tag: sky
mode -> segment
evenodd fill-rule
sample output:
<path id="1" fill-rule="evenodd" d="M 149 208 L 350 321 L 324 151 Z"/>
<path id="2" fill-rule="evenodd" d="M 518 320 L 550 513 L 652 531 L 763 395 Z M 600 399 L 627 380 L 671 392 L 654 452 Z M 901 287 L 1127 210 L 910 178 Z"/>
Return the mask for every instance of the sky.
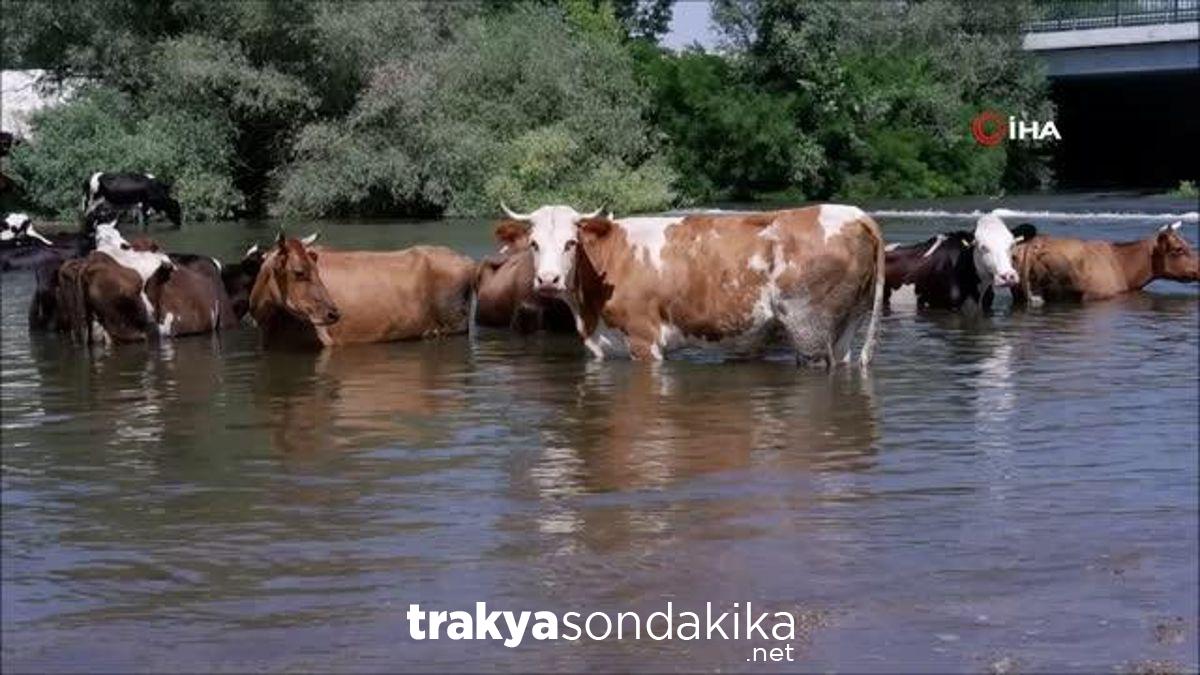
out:
<path id="1" fill-rule="evenodd" d="M 717 45 L 717 36 L 711 25 L 711 8 L 709 0 L 676 0 L 669 32 L 662 40 L 662 44 L 673 49 L 680 49 L 697 41 L 705 47 L 711 49 Z"/>

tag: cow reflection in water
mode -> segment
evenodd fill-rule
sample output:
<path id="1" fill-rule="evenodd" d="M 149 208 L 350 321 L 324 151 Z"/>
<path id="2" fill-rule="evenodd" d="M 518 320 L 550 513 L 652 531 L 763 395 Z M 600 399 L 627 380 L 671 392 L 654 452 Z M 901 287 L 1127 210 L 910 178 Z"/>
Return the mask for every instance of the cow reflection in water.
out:
<path id="1" fill-rule="evenodd" d="M 731 368 L 683 363 L 635 364 L 620 368 L 591 363 L 566 411 L 552 386 L 529 389 L 524 399 L 534 406 L 546 405 L 547 422 L 539 430 L 541 451 L 527 474 L 514 477 L 514 488 L 546 503 L 531 527 L 544 535 L 569 535 L 564 546 L 620 547 L 629 541 L 694 522 L 710 505 L 688 500 L 677 508 L 624 506 L 604 509 L 587 508 L 573 497 L 583 494 L 646 489 L 691 489 L 693 481 L 739 482 L 749 474 L 753 483 L 763 476 L 795 483 L 798 504 L 843 493 L 845 473 L 866 470 L 876 464 L 878 421 L 869 380 L 848 372 L 821 375 L 777 367 L 771 363 L 747 363 Z M 736 515 L 726 511 L 742 507 L 723 502 L 711 505 L 723 513 L 709 513 L 713 521 Z M 548 383 L 558 377 L 547 371 Z"/>
<path id="2" fill-rule="evenodd" d="M 425 446 L 448 440 L 446 417 L 462 409 L 467 343 L 463 340 L 363 345 L 317 353 L 263 352 L 254 391 L 269 428 L 273 449 L 286 454 L 309 454 L 331 449 L 369 448 L 400 444 Z"/>
<path id="3" fill-rule="evenodd" d="M 115 463 L 127 468 L 131 475 L 162 475 L 163 471 L 181 470 L 178 458 L 194 452 L 196 457 L 207 457 L 213 419 L 222 419 L 223 425 L 236 425 L 245 412 L 228 405 L 222 393 L 227 366 L 219 339 L 195 339 L 149 344 L 122 345 L 96 352 L 82 352 L 54 336 L 34 335 L 30 339 L 30 353 L 37 368 L 40 384 L 36 391 L 41 414 L 62 421 L 92 439 L 87 448 L 89 452 L 103 451 Z M 79 415 L 80 410 L 103 411 L 92 415 Z M 174 459 L 166 462 L 159 461 L 168 454 Z M 72 460 L 63 460 L 63 466 L 72 466 Z"/>

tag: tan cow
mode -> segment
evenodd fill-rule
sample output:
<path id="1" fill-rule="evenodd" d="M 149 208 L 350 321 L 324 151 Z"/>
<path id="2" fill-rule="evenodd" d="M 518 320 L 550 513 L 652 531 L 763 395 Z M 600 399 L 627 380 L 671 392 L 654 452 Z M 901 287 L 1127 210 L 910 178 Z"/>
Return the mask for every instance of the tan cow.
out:
<path id="1" fill-rule="evenodd" d="M 1104 299 L 1141 289 L 1155 279 L 1165 279 L 1183 282 L 1200 282 L 1200 258 L 1178 231 L 1182 223 L 1178 222 L 1160 228 L 1148 239 L 1120 243 L 1038 236 L 1014 249 L 1014 259 L 1021 281 L 1020 286 L 1014 289 L 1014 300 L 1020 302 L 1065 301 L 1086 301 Z"/>
<path id="2" fill-rule="evenodd" d="M 600 359 L 608 353 L 627 351 L 634 359 L 661 359 L 664 352 L 690 345 L 719 345 L 738 353 L 757 353 L 772 336 L 782 332 L 796 350 L 797 362 L 850 362 L 851 340 L 862 322 L 868 326 L 859 358 L 863 366 L 870 362 L 876 336 L 884 283 L 884 245 L 878 227 L 862 210 L 852 206 L 824 205 L 784 211 L 740 214 L 700 214 L 677 217 L 613 219 L 596 214 L 582 215 L 566 206 L 546 206 L 524 216 L 507 210 L 509 217 L 528 224 L 535 261 L 535 291 L 565 300 L 575 315 L 578 330 L 588 348 Z"/>
<path id="3" fill-rule="evenodd" d="M 295 239 L 281 237 L 264 259 L 250 297 L 250 311 L 268 345 L 285 344 L 313 347 L 422 338 L 467 332 L 476 263 L 469 258 L 442 246 L 420 246 L 390 252 L 346 251 L 310 247 Z"/>

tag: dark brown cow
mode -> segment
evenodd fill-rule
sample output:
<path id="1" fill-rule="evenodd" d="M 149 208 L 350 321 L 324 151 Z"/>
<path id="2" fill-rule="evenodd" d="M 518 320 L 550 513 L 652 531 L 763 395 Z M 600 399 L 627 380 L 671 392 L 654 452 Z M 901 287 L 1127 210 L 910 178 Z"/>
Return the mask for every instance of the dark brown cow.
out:
<path id="1" fill-rule="evenodd" d="M 145 283 L 144 291 L 153 309 L 153 320 L 161 338 L 206 333 L 235 327 L 238 323 L 222 279 L 220 263 L 209 257 L 195 254 L 167 254 L 174 266 L 161 266 Z M 131 241 L 131 250 L 159 252 L 161 248 L 152 240 L 142 238 Z"/>
<path id="2" fill-rule="evenodd" d="M 1066 301 L 1086 301 L 1104 299 L 1141 289 L 1156 278 L 1184 282 L 1200 282 L 1200 258 L 1180 233 L 1181 222 L 1159 228 L 1150 238 L 1120 243 L 1039 236 L 1015 248 L 1014 260 L 1021 278 L 1021 285 L 1014 290 L 1014 299 L 1019 302 Z"/>
<path id="3" fill-rule="evenodd" d="M 496 225 L 495 234 L 501 245 L 499 252 L 481 261 L 476 279 L 476 308 L 475 321 L 480 325 L 494 327 L 510 327 L 522 333 L 530 333 L 542 329 L 558 332 L 575 332 L 575 323 L 569 307 L 560 300 L 539 296 L 533 291 L 534 263 L 529 244 L 528 229 L 519 221 L 507 220 Z"/>
<path id="4" fill-rule="evenodd" d="M 221 273 L 222 283 L 230 299 L 234 315 L 239 322 L 249 313 L 250 303 L 250 295 L 262 265 L 264 254 L 257 244 L 247 251 L 242 260 L 234 263 L 227 263 L 222 266 Z"/>
<path id="5" fill-rule="evenodd" d="M 513 219 L 528 222 L 535 263 L 535 290 L 544 295 L 561 298 L 572 307 L 583 342 L 597 357 L 626 352 L 634 359 L 661 359 L 666 351 L 685 346 L 723 346 L 735 353 L 756 353 L 775 335 L 785 335 L 795 350 L 798 363 L 822 362 L 828 365 L 850 361 L 852 340 L 861 324 L 868 325 L 858 361 L 864 366 L 871 360 L 882 302 L 884 282 L 884 246 L 877 225 L 857 207 L 829 204 L 776 212 L 619 219 L 583 215 L 566 206 L 545 206 L 527 215 L 507 213 Z"/>
<path id="6" fill-rule="evenodd" d="M 467 332 L 470 315 L 469 309 L 476 267 L 473 260 L 444 247 L 420 246 L 394 252 L 342 251 L 310 248 L 297 240 L 280 237 L 275 248 L 266 256 L 250 297 L 250 310 L 268 345 L 282 344 L 316 346 L 414 339 Z"/>
<path id="7" fill-rule="evenodd" d="M 136 271 L 120 264 L 106 253 L 94 252 L 87 257 L 65 261 L 57 270 L 56 303 L 60 317 L 57 326 L 85 343 L 98 342 L 131 342 L 144 340 L 151 330 L 150 310 L 143 293 L 144 282 Z"/>

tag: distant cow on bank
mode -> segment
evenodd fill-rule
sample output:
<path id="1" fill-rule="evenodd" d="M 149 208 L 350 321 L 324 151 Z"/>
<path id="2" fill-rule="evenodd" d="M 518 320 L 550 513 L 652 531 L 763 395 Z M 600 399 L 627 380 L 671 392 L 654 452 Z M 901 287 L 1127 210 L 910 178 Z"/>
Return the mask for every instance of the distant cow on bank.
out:
<path id="1" fill-rule="evenodd" d="M 341 251 L 307 246 L 299 240 L 280 237 L 265 258 L 250 297 L 250 311 L 268 346 L 281 345 L 313 347 L 413 339 L 467 332 L 476 265 L 470 258 L 441 246 L 418 246 L 398 251 Z"/>
<path id="2" fill-rule="evenodd" d="M 495 234 L 501 245 L 500 251 L 481 260 L 476 279 L 476 308 L 475 321 L 482 326 L 510 328 L 522 333 L 530 333 L 542 329 L 558 332 L 575 332 L 575 324 L 570 309 L 562 300 L 540 296 L 533 291 L 534 265 L 527 227 L 518 221 L 508 220 L 496 225 Z"/>
<path id="3" fill-rule="evenodd" d="M 1146 239 L 1118 243 L 1043 236 L 1038 236 L 1019 246 L 1014 254 L 1022 283 L 1014 291 L 1014 298 L 1019 302 L 1067 301 L 1075 302 L 1105 299 L 1141 289 L 1157 278 L 1189 283 L 1200 281 L 1200 256 L 1180 233 L 1182 222 L 1161 227 Z"/>
<path id="4" fill-rule="evenodd" d="M 543 296 L 561 298 L 572 308 L 583 343 L 598 359 L 610 354 L 628 354 L 631 358 L 660 360 L 667 351 L 691 345 L 724 347 L 736 353 L 757 353 L 774 335 L 784 335 L 795 350 L 798 364 L 822 362 L 829 366 L 851 360 L 851 342 L 861 324 L 868 325 L 858 361 L 864 366 L 871 361 L 884 285 L 884 245 L 877 225 L 857 207 L 828 204 L 778 212 L 614 219 L 596 214 L 581 214 L 566 206 L 544 206 L 529 214 L 506 213 L 511 219 L 527 224 L 535 266 L 535 290 Z"/>
<path id="5" fill-rule="evenodd" d="M 150 174 L 132 173 L 110 173 L 99 172 L 92 174 L 83 184 L 83 211 L 85 216 L 100 203 L 105 203 L 122 210 L 135 209 L 140 221 L 144 228 L 147 216 L 160 211 L 177 227 L 181 226 L 181 208 L 179 202 L 170 196 L 170 186 Z"/>
<path id="6" fill-rule="evenodd" d="M 917 244 L 889 245 L 886 254 L 886 302 L 891 303 L 894 292 L 901 291 L 913 293 L 918 308 L 959 310 L 970 302 L 986 311 L 992 307 L 995 287 L 1013 287 L 1019 282 L 1019 276 L 1012 263 L 1012 250 L 1014 245 L 1036 234 L 1036 227 L 1025 223 L 1011 230 L 996 216 L 990 214 L 979 218 L 974 231 L 955 231 L 941 234 Z"/>

